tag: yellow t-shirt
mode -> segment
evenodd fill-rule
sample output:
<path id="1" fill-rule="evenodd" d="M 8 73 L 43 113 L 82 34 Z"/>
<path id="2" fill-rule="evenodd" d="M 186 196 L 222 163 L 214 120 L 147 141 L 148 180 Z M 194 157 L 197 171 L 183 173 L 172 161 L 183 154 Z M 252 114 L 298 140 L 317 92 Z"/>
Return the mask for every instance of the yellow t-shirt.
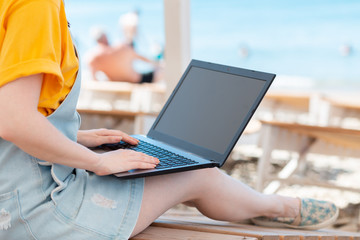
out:
<path id="1" fill-rule="evenodd" d="M 79 65 L 75 52 L 64 10 L 64 5 L 62 0 L 7 0 L 0 2 L 0 87 L 20 77 L 28 76 L 33 74 L 44 73 L 44 77 L 39 102 L 38 109 L 43 115 L 47 116 L 54 112 L 66 97 L 75 81 Z"/>

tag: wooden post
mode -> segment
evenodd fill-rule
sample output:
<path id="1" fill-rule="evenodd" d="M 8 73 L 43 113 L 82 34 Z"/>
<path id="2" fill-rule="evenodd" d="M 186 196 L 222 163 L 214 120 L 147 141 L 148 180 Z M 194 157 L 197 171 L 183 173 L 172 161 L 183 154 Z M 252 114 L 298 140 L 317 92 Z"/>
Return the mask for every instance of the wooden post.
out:
<path id="1" fill-rule="evenodd" d="M 184 71 L 189 63 L 191 58 L 190 53 L 190 0 L 164 0 L 165 35 L 165 79 L 167 83 L 167 91 L 166 95 L 169 96 L 173 90 Z"/>

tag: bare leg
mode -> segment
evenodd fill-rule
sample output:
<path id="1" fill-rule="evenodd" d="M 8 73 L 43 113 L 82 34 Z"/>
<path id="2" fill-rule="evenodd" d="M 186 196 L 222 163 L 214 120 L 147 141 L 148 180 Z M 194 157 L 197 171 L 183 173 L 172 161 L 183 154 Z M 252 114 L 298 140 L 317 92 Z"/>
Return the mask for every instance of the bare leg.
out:
<path id="1" fill-rule="evenodd" d="M 206 216 L 217 220 L 232 221 L 238 221 L 259 216 L 276 217 L 295 217 L 299 211 L 300 204 L 298 199 L 276 195 L 265 195 L 250 188 L 241 182 L 232 178 L 215 168 L 212 168 L 160 176 L 150 177 L 145 180 L 145 186 L 142 205 L 139 216 L 138 221 L 132 234 L 134 236 L 142 231 L 152 223 L 156 219 L 166 211 L 177 204 L 186 202 L 196 207 L 202 213 Z"/>

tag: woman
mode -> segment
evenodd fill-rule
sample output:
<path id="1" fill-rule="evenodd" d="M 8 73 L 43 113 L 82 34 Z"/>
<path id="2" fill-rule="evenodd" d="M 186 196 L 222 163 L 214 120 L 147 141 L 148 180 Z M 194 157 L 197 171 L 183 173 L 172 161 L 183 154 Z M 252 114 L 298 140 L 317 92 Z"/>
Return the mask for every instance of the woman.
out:
<path id="1" fill-rule="evenodd" d="M 121 180 L 111 174 L 132 169 L 152 169 L 159 163 L 158 159 L 139 153 L 128 150 L 121 150 L 100 154 L 92 152 L 87 148 L 105 143 L 113 143 L 122 140 L 131 144 L 137 144 L 137 140 L 120 131 L 102 129 L 86 131 L 79 131 L 80 119 L 75 109 L 80 85 L 79 63 L 68 28 L 62 0 L 7 0 L 0 4 L 1 27 L 0 32 L 0 202 L 0 239 L 126 239 L 139 233 L 166 210 L 179 203 L 184 203 L 198 208 L 204 215 L 218 220 L 235 221 L 262 216 L 253 220 L 258 224 L 274 226 L 285 226 L 299 228 L 320 228 L 331 224 L 337 217 L 338 209 L 331 203 L 307 199 L 301 199 L 261 194 L 215 169 L 208 169 L 151 177 L 145 179 Z"/>

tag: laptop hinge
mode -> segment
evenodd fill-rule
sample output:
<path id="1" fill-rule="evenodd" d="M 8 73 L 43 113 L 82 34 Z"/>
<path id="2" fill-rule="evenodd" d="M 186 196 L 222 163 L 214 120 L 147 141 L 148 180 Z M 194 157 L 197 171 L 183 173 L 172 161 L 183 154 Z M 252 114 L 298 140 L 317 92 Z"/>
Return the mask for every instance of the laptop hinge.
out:
<path id="1" fill-rule="evenodd" d="M 210 160 L 210 162 L 212 162 L 215 167 L 220 167 L 220 164 L 214 160 Z"/>

